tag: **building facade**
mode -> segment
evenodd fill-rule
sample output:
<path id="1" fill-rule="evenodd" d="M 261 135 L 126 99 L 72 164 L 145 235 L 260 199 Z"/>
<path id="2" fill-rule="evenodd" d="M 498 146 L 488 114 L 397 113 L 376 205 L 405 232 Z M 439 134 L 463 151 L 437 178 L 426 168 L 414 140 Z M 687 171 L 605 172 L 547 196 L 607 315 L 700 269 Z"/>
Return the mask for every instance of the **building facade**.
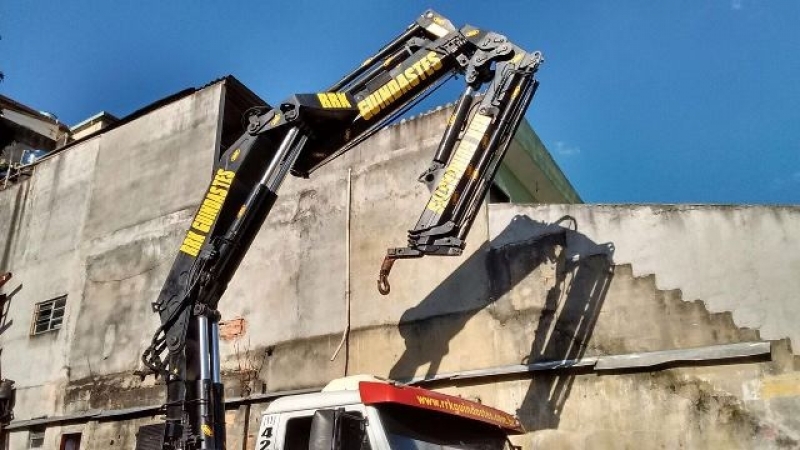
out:
<path id="1" fill-rule="evenodd" d="M 450 112 L 445 107 L 389 127 L 306 179 L 288 179 L 272 212 L 221 302 L 223 371 L 227 400 L 228 449 L 252 449 L 261 411 L 275 394 L 318 387 L 343 375 L 365 373 L 422 384 L 481 401 L 519 415 L 529 433 L 517 441 L 526 448 L 792 448 L 800 443 L 798 358 L 792 347 L 800 308 L 793 302 L 800 287 L 800 208 L 681 206 L 584 206 L 527 123 L 523 123 L 497 180 L 494 198 L 479 214 L 462 257 L 398 261 L 392 275 L 392 294 L 380 297 L 374 283 L 386 248 L 401 245 L 429 195 L 416 178 L 429 164 Z M 15 380 L 14 419 L 3 428 L 7 449 L 56 448 L 79 440 L 81 449 L 136 447 L 136 435 L 153 431 L 165 393 L 161 380 L 142 376 L 140 357 L 159 321 L 150 310 L 211 176 L 212 161 L 238 136 L 243 110 L 263 102 L 231 76 L 196 90 L 182 91 L 59 149 L 37 163 L 31 176 L 0 192 L 0 271 L 13 273 L 0 292 L 6 294 L 0 321 L 0 377 Z M 345 329 L 350 329 L 345 348 L 332 359 Z"/>

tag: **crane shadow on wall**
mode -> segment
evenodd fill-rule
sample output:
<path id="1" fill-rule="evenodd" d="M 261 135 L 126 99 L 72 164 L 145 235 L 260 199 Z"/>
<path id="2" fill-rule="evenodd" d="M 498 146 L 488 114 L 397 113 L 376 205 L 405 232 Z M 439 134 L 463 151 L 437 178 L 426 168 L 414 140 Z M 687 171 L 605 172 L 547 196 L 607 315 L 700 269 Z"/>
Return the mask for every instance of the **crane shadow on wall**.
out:
<path id="1" fill-rule="evenodd" d="M 424 378 L 433 378 L 438 374 L 442 360 L 449 351 L 450 341 L 463 330 L 469 320 L 484 309 L 503 326 L 495 337 L 487 330 L 487 339 L 497 339 L 495 346 L 511 346 L 498 352 L 508 354 L 507 348 L 520 349 L 521 359 L 501 364 L 529 364 L 580 359 L 584 356 L 613 276 L 613 243 L 598 244 L 580 232 L 574 218 L 566 216 L 550 225 L 521 215 L 516 217 L 497 237 L 480 248 L 421 302 L 403 314 L 398 328 L 405 341 L 406 349 L 389 372 L 390 379 L 410 379 L 421 367 L 428 365 Z M 558 427 L 563 406 L 570 394 L 575 372 L 564 370 L 549 370 L 533 373 L 531 382 L 517 412 L 526 428 L 532 430 Z M 452 293 L 464 279 L 485 278 L 481 305 L 466 311 L 458 305 L 459 299 Z M 472 363 L 469 358 L 457 364 L 461 370 L 484 369 L 477 361 L 491 359 L 484 355 L 477 355 Z M 459 385 L 470 384 L 460 380 Z"/>
<path id="2" fill-rule="evenodd" d="M 13 324 L 13 319 L 9 321 L 10 305 L 13 297 L 22 289 L 22 285 L 19 285 L 7 294 L 0 293 L 0 335 L 4 334 Z M 2 276 L 0 276 L 0 280 L 3 280 Z M 2 286 L 1 282 L 0 286 Z"/>

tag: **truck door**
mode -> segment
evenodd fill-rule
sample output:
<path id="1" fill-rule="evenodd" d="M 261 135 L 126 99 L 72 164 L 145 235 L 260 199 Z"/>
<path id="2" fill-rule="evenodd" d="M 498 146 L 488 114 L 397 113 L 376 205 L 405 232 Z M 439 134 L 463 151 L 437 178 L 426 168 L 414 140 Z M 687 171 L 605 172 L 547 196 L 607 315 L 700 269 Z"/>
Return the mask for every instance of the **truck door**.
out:
<path id="1" fill-rule="evenodd" d="M 316 410 L 307 410 L 298 412 L 271 414 L 266 414 L 262 417 L 256 449 L 261 450 L 310 450 L 309 446 L 312 421 Z M 345 428 L 343 432 L 349 434 L 343 441 L 349 443 L 348 447 L 340 450 L 373 450 L 367 432 L 362 440 L 355 439 L 354 435 L 358 433 L 358 429 L 351 426 Z M 363 406 L 357 405 L 345 408 L 349 414 L 363 418 L 364 416 Z"/>

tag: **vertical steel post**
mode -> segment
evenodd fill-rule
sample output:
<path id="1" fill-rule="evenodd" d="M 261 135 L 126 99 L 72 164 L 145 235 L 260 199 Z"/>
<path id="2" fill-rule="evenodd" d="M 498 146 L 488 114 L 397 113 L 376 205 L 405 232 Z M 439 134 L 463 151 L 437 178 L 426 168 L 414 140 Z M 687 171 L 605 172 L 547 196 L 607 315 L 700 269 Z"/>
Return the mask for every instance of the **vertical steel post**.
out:
<path id="1" fill-rule="evenodd" d="M 195 316 L 197 321 L 198 345 L 197 357 L 198 361 L 200 375 L 197 381 L 197 407 L 200 443 L 200 449 L 205 450 L 215 449 L 214 426 L 214 421 L 212 417 L 211 381 L 210 372 L 211 374 L 210 361 L 211 357 L 210 350 L 210 337 L 209 319 L 204 312 Z"/>
<path id="2" fill-rule="evenodd" d="M 210 345 L 211 367 L 211 393 L 213 401 L 211 406 L 215 420 L 214 421 L 215 428 L 214 431 L 216 448 L 220 449 L 224 449 L 226 432 L 225 427 L 225 402 L 224 387 L 221 379 L 219 335 L 219 316 L 214 316 L 210 322 Z"/>
<path id="3" fill-rule="evenodd" d="M 212 320 L 210 325 L 211 337 L 210 341 L 211 355 L 211 381 L 214 383 L 221 383 L 220 361 L 219 338 L 219 320 Z"/>

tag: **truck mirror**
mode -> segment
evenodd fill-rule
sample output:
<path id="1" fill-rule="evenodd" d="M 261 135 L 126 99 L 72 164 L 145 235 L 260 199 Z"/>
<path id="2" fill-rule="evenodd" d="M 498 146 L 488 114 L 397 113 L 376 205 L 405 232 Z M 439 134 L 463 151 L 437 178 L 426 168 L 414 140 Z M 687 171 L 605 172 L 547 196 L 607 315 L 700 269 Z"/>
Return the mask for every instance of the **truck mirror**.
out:
<path id="1" fill-rule="evenodd" d="M 309 450 L 361 450 L 365 436 L 363 425 L 365 421 L 357 414 L 346 413 L 343 407 L 335 410 L 329 409 L 316 411 L 312 420 L 309 441 Z"/>
<path id="2" fill-rule="evenodd" d="M 335 428 L 337 411 L 329 409 L 316 410 L 312 420 L 309 441 L 309 450 L 333 450 L 333 445 L 335 441 L 336 427 Z"/>

